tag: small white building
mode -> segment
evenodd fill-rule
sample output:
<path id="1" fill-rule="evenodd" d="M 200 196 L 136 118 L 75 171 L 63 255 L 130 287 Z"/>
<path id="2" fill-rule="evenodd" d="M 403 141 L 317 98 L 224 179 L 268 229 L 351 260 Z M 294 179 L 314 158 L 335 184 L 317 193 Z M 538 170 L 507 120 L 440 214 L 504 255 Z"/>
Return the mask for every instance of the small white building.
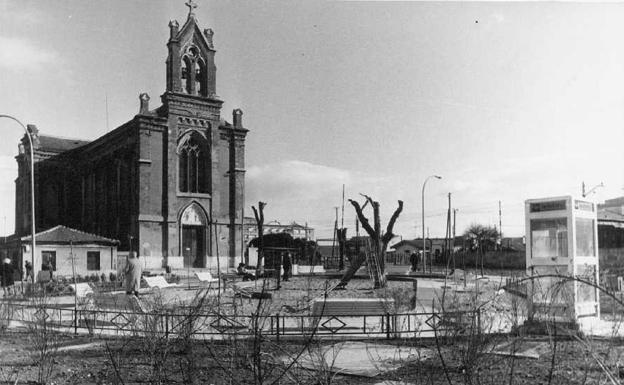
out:
<path id="1" fill-rule="evenodd" d="M 82 276 L 105 273 L 116 272 L 117 254 L 117 247 L 120 241 L 80 231 L 60 225 L 36 234 L 35 239 L 36 251 L 34 265 L 35 275 L 42 269 L 42 265 L 51 262 L 55 276 L 70 276 L 74 273 Z M 25 260 L 32 263 L 31 236 L 26 236 L 19 239 L 19 246 L 21 250 L 21 261 L 13 261 L 24 271 Z"/>

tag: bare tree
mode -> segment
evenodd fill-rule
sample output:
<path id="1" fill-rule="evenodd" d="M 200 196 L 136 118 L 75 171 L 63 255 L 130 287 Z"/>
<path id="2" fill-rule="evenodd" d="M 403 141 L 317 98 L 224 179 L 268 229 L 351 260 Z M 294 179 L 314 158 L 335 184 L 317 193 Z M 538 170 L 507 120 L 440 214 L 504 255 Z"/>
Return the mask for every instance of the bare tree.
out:
<path id="1" fill-rule="evenodd" d="M 264 214 L 263 210 L 267 203 L 259 201 L 257 210 L 255 206 L 252 206 L 252 210 L 253 210 L 257 226 L 259 241 L 258 253 L 256 271 L 258 275 L 261 271 L 261 268 L 263 263 L 262 258 L 263 260 L 263 232 L 264 218 Z"/>
<path id="2" fill-rule="evenodd" d="M 374 201 L 371 197 L 361 194 L 367 199 L 362 207 L 357 201 L 349 199 L 355 210 L 359 220 L 371 239 L 371 254 L 369 260 L 369 269 L 371 269 L 375 288 L 385 287 L 386 283 L 384 272 L 385 270 L 385 254 L 387 246 L 390 241 L 394 236 L 392 231 L 395 223 L 403 208 L 403 201 L 399 200 L 397 209 L 394 212 L 388 223 L 385 234 L 381 232 L 381 227 L 379 209 L 379 202 Z M 357 257 L 352 260 L 351 266 L 347 269 L 338 287 L 342 287 L 346 286 L 355 273 L 363 263 L 365 258 Z M 369 203 L 373 210 L 373 224 L 372 226 L 362 211 Z"/>
<path id="3" fill-rule="evenodd" d="M 475 267 L 478 268 L 479 258 L 480 260 L 480 270 L 482 277 L 484 274 L 484 255 L 488 248 L 494 245 L 498 239 L 499 233 L 496 227 L 472 223 L 465 232 L 464 236 L 472 241 L 470 248 L 478 252 L 477 258 L 475 258 Z"/>

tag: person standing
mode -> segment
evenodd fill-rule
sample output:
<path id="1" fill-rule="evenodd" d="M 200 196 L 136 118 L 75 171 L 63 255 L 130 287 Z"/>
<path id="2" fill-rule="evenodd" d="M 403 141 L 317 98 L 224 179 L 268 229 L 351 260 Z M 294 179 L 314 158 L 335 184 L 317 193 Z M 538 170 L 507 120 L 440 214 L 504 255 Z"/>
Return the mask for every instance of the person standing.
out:
<path id="1" fill-rule="evenodd" d="M 410 256 L 411 268 L 411 272 L 415 272 L 418 270 L 419 256 L 417 252 L 415 251 L 413 251 Z"/>
<path id="2" fill-rule="evenodd" d="M 292 264 L 290 252 L 283 255 L 283 268 L 284 272 L 283 277 L 283 281 L 289 281 L 289 278 L 292 274 Z"/>
<path id="3" fill-rule="evenodd" d="M 44 269 L 42 270 L 45 270 L 49 272 L 49 280 L 52 281 L 53 279 L 53 275 L 54 267 L 52 263 L 51 259 L 48 259 L 44 266 Z"/>
<path id="4" fill-rule="evenodd" d="M 32 265 L 29 261 L 26 261 L 25 264 L 25 279 L 27 283 L 33 283 L 34 281 L 34 277 Z"/>
<path id="5" fill-rule="evenodd" d="M 137 298 L 138 296 L 142 272 L 142 267 L 136 252 L 132 251 L 129 254 L 128 259 L 126 265 L 124 269 L 124 274 L 126 290 L 126 294 L 130 295 L 134 294 Z"/>

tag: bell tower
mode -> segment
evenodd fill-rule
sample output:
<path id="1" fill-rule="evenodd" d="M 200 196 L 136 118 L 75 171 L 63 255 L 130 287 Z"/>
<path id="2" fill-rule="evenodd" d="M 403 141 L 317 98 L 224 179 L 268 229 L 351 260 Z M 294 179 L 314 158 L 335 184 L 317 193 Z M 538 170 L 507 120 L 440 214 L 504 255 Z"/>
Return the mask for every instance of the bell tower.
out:
<path id="1" fill-rule="evenodd" d="M 214 61 L 213 33 L 212 29 L 200 30 L 193 10 L 198 6 L 191 0 L 185 4 L 190 8 L 187 19 L 181 29 L 176 19 L 169 22 L 170 36 L 167 45 L 168 49 L 167 66 L 167 92 L 185 94 L 207 98 L 216 98 L 216 68 Z"/>

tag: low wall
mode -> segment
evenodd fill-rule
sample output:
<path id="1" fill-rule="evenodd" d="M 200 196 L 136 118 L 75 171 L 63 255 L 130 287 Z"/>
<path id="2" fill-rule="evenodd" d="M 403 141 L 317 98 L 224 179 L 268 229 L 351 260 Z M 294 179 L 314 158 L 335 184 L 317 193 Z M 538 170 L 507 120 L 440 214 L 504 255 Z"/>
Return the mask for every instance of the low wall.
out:
<path id="1" fill-rule="evenodd" d="M 483 265 L 486 268 L 501 269 L 526 269 L 526 255 L 524 251 L 520 252 L 516 251 L 511 252 L 503 251 L 489 251 L 484 254 Z M 470 253 L 457 253 L 455 257 L 455 266 L 458 268 L 463 268 L 464 263 L 466 268 L 474 268 L 476 264 L 481 268 L 481 261 L 478 253 L 468 252 Z"/>

